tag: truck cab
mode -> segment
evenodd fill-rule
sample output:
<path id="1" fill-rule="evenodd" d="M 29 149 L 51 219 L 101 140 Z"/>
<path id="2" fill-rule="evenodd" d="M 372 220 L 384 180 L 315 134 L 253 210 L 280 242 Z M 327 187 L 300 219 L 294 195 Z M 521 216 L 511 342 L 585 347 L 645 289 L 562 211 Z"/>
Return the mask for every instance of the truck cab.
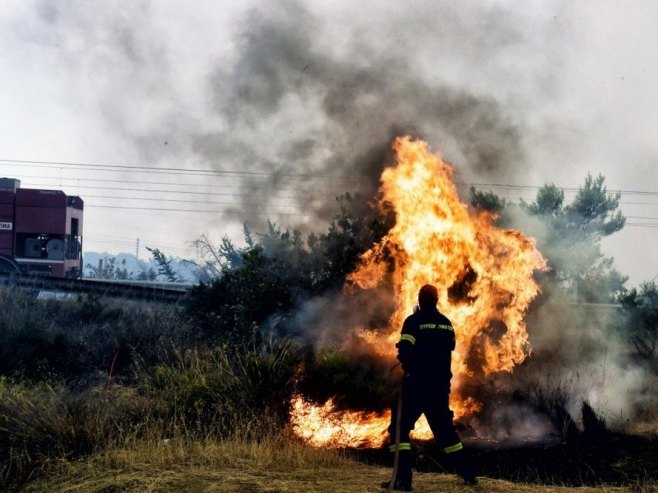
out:
<path id="1" fill-rule="evenodd" d="M 83 200 L 76 196 L 67 196 L 62 190 L 50 190 L 21 188 L 19 180 L 8 178 L 0 178 L 0 271 L 12 272 L 21 274 L 76 278 L 81 277 L 82 267 L 82 232 L 84 205 Z"/>

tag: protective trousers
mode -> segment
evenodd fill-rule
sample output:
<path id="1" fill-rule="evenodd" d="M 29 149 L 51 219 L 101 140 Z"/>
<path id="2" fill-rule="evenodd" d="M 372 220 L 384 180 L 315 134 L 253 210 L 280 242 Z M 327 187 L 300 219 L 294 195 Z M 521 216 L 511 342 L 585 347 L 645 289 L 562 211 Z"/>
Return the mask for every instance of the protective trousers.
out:
<path id="1" fill-rule="evenodd" d="M 453 424 L 453 414 L 449 407 L 450 385 L 439 385 L 406 377 L 402 387 L 402 402 L 400 422 L 399 458 L 397 474 L 394 484 L 402 490 L 411 490 L 413 460 L 411 454 L 411 445 L 409 435 L 419 417 L 424 413 L 438 446 L 449 456 L 458 475 L 468 481 L 474 478 L 467 458 L 463 450 L 463 446 Z M 389 431 L 390 452 L 396 453 L 396 440 L 397 407 L 394 406 Z"/>

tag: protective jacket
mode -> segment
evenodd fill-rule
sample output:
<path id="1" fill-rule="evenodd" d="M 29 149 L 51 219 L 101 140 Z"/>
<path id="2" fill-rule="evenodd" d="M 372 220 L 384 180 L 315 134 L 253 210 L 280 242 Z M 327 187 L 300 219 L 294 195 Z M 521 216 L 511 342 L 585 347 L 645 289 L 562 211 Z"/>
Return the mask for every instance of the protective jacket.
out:
<path id="1" fill-rule="evenodd" d="M 396 345 L 398 349 L 398 357 L 408 377 L 419 380 L 432 381 L 438 384 L 447 383 L 448 387 L 452 375 L 451 370 L 451 353 L 455 348 L 455 339 L 454 330 L 450 321 L 434 307 L 426 307 L 417 311 L 406 319 L 402 328 L 400 340 Z"/>

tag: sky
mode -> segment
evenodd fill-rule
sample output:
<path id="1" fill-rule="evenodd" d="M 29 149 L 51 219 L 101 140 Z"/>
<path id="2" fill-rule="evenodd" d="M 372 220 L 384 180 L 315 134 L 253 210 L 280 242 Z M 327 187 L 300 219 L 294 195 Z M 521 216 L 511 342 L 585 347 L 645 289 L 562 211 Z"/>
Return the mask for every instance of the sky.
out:
<path id="1" fill-rule="evenodd" d="M 658 277 L 658 260 L 654 246 L 658 237 L 658 88 L 658 3 L 651 1 L 423 1 L 391 2 L 382 0 L 346 1 L 154 1 L 118 0 L 113 2 L 0 0 L 0 176 L 20 178 L 23 187 L 61 189 L 85 200 L 84 249 L 88 251 L 137 252 L 147 257 L 146 245 L 174 256 L 194 256 L 189 243 L 204 233 L 218 242 L 224 234 L 240 243 L 243 222 L 260 232 L 268 218 L 282 228 L 323 231 L 336 209 L 336 196 L 346 192 L 373 196 L 383 167 L 391 163 L 390 146 L 395 135 L 408 134 L 424 139 L 455 166 L 457 180 L 464 193 L 472 183 L 512 201 L 532 200 L 537 188 L 549 182 L 564 188 L 568 202 L 588 174 L 604 174 L 609 191 L 622 191 L 621 209 L 628 218 L 626 228 L 603 241 L 604 253 L 614 257 L 617 269 L 630 277 L 629 288 Z"/>

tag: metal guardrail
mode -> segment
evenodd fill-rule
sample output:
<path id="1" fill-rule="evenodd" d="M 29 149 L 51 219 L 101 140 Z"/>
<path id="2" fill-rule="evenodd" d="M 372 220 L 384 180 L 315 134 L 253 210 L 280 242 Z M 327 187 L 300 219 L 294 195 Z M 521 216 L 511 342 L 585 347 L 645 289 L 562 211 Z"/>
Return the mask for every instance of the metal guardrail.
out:
<path id="1" fill-rule="evenodd" d="M 26 289 L 42 291 L 50 291 L 68 293 L 86 293 L 114 297 L 120 297 L 170 303 L 175 303 L 184 299 L 192 286 L 179 283 L 170 284 L 161 282 L 117 281 L 82 279 L 66 279 L 36 276 L 22 276 L 0 273 L 0 285 L 6 285 L 21 289 Z"/>

